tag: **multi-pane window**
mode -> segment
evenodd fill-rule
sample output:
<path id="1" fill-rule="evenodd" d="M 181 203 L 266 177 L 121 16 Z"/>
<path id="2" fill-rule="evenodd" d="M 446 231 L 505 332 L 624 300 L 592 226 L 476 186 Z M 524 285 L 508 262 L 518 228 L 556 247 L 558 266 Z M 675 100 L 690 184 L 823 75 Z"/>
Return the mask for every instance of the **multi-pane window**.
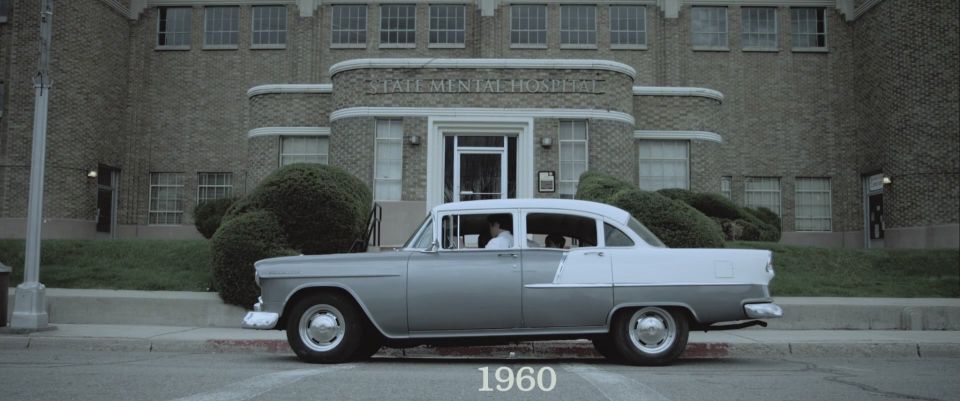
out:
<path id="1" fill-rule="evenodd" d="M 0 0 L 0 23 L 6 22 L 10 13 L 10 6 L 11 0 Z"/>
<path id="2" fill-rule="evenodd" d="M 465 6 L 455 4 L 429 5 L 430 18 L 429 33 L 429 45 L 448 45 L 463 46 L 465 42 Z"/>
<path id="3" fill-rule="evenodd" d="M 565 198 L 572 198 L 576 192 L 580 175 L 588 169 L 587 134 L 587 121 L 561 121 L 559 127 L 559 137 L 560 167 L 558 183 L 558 193 Z"/>
<path id="4" fill-rule="evenodd" d="M 546 35 L 547 33 L 547 5 L 522 4 L 524 5 L 511 5 L 510 11 L 511 21 L 511 45 L 515 47 L 545 47 L 547 43 Z"/>
<path id="5" fill-rule="evenodd" d="M 401 119 L 387 119 L 385 120 L 377 120 L 375 143 L 375 158 L 376 162 L 374 176 L 374 200 L 401 200 L 402 160 L 402 149 L 403 131 Z"/>
<path id="6" fill-rule="evenodd" d="M 727 7 L 692 7 L 692 42 L 693 46 L 703 47 L 724 48 L 728 46 L 727 20 Z"/>
<path id="7" fill-rule="evenodd" d="M 365 46 L 367 29 L 367 5 L 334 5 L 332 8 L 332 27 L 331 44 L 335 46 L 344 47 L 361 47 Z"/>
<path id="8" fill-rule="evenodd" d="M 742 7 L 742 23 L 741 34 L 743 48 L 774 49 L 778 48 L 778 42 L 777 35 L 778 29 L 776 8 L 772 7 Z"/>
<path id="9" fill-rule="evenodd" d="M 639 187 L 644 190 L 653 191 L 666 188 L 677 188 L 688 189 L 689 185 L 689 142 L 672 140 L 639 140 L 638 144 L 639 162 Z"/>
<path id="10" fill-rule="evenodd" d="M 290 137 L 281 137 L 280 167 L 295 163 L 312 163 L 327 164 L 329 152 L 329 141 L 327 137 L 309 136 L 294 136 Z"/>
<path id="11" fill-rule="evenodd" d="M 414 46 L 416 42 L 416 5 L 410 4 L 389 4 L 380 6 L 380 46 Z"/>
<path id="12" fill-rule="evenodd" d="M 794 48 L 826 48 L 826 28 L 825 8 L 791 8 L 791 20 L 792 42 Z"/>
<path id="13" fill-rule="evenodd" d="M 829 178 L 797 178 L 795 184 L 796 193 L 795 198 L 795 231 L 831 231 L 832 227 L 831 222 L 832 213 L 831 208 L 831 183 Z"/>
<path id="14" fill-rule="evenodd" d="M 640 47 L 646 45 L 646 7 L 642 6 L 624 5 L 611 5 L 609 9 L 610 17 L 610 41 L 612 47 Z"/>
<path id="15" fill-rule="evenodd" d="M 287 6 L 254 6 L 252 9 L 252 47 L 264 47 L 268 48 L 285 47 L 287 39 Z"/>
<path id="16" fill-rule="evenodd" d="M 197 202 L 201 203 L 205 201 L 217 199 L 228 198 L 232 195 L 232 173 L 226 172 L 207 172 L 205 173 L 198 173 L 197 190 Z"/>
<path id="17" fill-rule="evenodd" d="M 732 199 L 732 176 L 722 176 L 720 182 L 720 193 L 728 199 Z"/>
<path id="18" fill-rule="evenodd" d="M 156 172 L 150 174 L 150 195 L 148 213 L 148 223 L 164 225 L 167 224 L 182 224 L 184 200 L 184 173 L 162 173 Z"/>
<path id="19" fill-rule="evenodd" d="M 758 208 L 763 207 L 771 210 L 779 216 L 781 215 L 781 201 L 780 180 L 776 177 L 747 177 L 745 180 L 745 206 L 752 208 Z"/>
<path id="20" fill-rule="evenodd" d="M 560 8 L 560 42 L 562 46 L 583 47 L 593 47 L 597 44 L 596 37 L 597 30 L 596 23 L 596 6 L 590 5 L 562 5 Z"/>
<path id="21" fill-rule="evenodd" d="M 239 7 L 234 6 L 219 7 L 204 7 L 204 47 L 229 47 L 234 48 L 238 45 L 239 27 Z"/>
<path id="22" fill-rule="evenodd" d="M 160 7 L 159 9 L 157 46 L 162 47 L 186 47 L 190 46 L 191 38 L 191 25 L 192 7 Z"/>

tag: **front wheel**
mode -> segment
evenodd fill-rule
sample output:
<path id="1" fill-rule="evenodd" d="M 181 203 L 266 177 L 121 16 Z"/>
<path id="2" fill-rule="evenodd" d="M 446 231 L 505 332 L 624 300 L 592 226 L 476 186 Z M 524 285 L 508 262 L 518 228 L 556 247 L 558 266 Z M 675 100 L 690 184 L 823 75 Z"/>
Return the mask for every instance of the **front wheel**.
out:
<path id="1" fill-rule="evenodd" d="M 611 330 L 611 336 L 614 346 L 625 362 L 637 365 L 668 365 L 678 358 L 687 345 L 689 330 L 689 323 L 685 314 L 676 309 L 667 309 L 659 307 L 644 307 L 634 310 L 618 313 Z"/>
<path id="2" fill-rule="evenodd" d="M 303 298 L 292 307 L 286 326 L 286 333 L 290 346 L 301 360 L 313 363 L 339 363 L 349 361 L 360 346 L 364 333 L 364 322 L 362 312 L 352 300 L 340 294 L 326 293 L 316 293 Z"/>

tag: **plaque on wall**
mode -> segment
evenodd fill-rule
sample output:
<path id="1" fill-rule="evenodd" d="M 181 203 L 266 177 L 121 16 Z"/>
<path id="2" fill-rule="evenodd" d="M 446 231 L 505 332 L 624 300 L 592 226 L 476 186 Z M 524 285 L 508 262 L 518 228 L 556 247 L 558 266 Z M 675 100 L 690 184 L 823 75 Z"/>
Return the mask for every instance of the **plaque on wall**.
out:
<path id="1" fill-rule="evenodd" d="M 538 189 L 540 193 L 551 193 L 555 192 L 555 171 L 538 171 Z"/>

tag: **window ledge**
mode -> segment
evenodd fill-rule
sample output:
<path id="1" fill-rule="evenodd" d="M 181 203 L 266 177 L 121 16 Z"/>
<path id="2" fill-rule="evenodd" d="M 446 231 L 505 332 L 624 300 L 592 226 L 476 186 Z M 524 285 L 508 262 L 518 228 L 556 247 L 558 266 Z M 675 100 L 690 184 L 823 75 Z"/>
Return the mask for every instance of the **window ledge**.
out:
<path id="1" fill-rule="evenodd" d="M 730 48 L 726 46 L 719 47 L 715 46 L 692 46 L 692 51 L 715 52 L 729 52 Z"/>
<path id="2" fill-rule="evenodd" d="M 5 16 L 0 16 L 0 23 L 6 23 L 8 20 L 9 19 Z"/>
<path id="3" fill-rule="evenodd" d="M 597 44 L 561 44 L 559 49 L 570 50 L 594 50 L 598 49 Z"/>
<path id="4" fill-rule="evenodd" d="M 331 43 L 330 48 L 333 49 L 364 49 L 368 48 L 366 43 L 345 44 L 347 43 Z"/>
<path id="5" fill-rule="evenodd" d="M 184 46 L 163 46 L 157 45 L 159 46 L 155 46 L 154 50 L 159 51 L 187 51 L 191 49 L 191 46 L 188 45 Z"/>
<path id="6" fill-rule="evenodd" d="M 236 45 L 204 45 L 201 50 L 238 50 L 240 46 Z"/>
<path id="7" fill-rule="evenodd" d="M 513 49 L 546 49 L 549 47 L 545 44 L 510 44 L 510 48 Z"/>
<path id="8" fill-rule="evenodd" d="M 741 50 L 744 52 L 778 52 L 781 50 L 778 48 L 773 48 L 753 47 L 746 47 Z"/>
<path id="9" fill-rule="evenodd" d="M 791 52 L 800 53 L 828 53 L 829 49 L 825 47 L 794 47 Z"/>
<path id="10" fill-rule="evenodd" d="M 378 45 L 378 48 L 385 49 L 383 48 L 390 49 L 414 49 L 417 47 L 415 43 L 392 43 L 382 44 L 382 43 Z"/>
<path id="11" fill-rule="evenodd" d="M 610 49 L 613 50 L 648 50 L 648 46 L 644 44 L 631 45 L 629 44 L 611 44 Z"/>
<path id="12" fill-rule="evenodd" d="M 284 44 L 262 44 L 258 45 L 251 45 L 250 49 L 255 50 L 279 50 L 286 49 L 286 45 Z"/>
<path id="13" fill-rule="evenodd" d="M 445 49 L 460 49 L 465 48 L 465 43 L 432 43 L 428 44 L 428 48 Z"/>

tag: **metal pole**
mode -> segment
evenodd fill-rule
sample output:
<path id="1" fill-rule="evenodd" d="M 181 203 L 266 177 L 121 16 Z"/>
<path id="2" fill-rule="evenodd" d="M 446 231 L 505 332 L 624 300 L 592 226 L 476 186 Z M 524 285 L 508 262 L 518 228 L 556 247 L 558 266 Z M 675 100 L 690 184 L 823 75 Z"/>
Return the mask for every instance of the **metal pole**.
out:
<path id="1" fill-rule="evenodd" d="M 48 328 L 48 315 L 46 310 L 45 287 L 39 281 L 39 270 L 42 214 L 43 210 L 43 192 L 48 101 L 52 84 L 49 73 L 50 49 L 52 26 L 53 0 L 43 0 L 41 7 L 40 34 L 40 51 L 38 71 L 34 78 L 36 96 L 34 121 L 27 223 L 24 281 L 17 288 L 14 303 L 14 309 L 10 325 L 11 329 L 26 331 L 44 330 Z"/>

